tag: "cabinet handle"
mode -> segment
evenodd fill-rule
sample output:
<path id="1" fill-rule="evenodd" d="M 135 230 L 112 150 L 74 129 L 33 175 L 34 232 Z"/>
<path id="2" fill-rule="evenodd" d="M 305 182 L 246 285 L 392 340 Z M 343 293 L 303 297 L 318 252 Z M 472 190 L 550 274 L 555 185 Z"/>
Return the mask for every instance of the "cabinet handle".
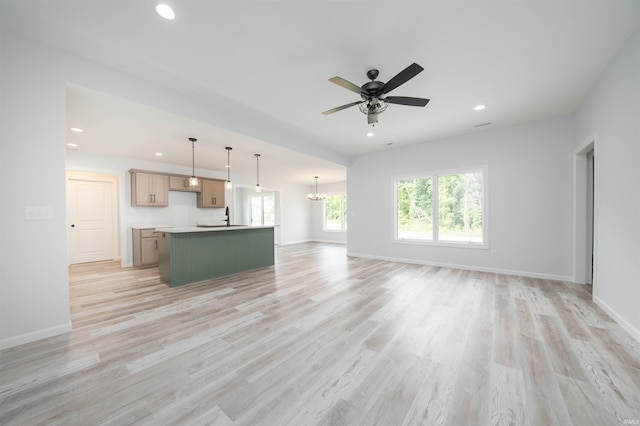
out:
<path id="1" fill-rule="evenodd" d="M 148 198 L 148 199 L 151 204 L 152 200 L 152 195 L 150 194 L 149 193 Z"/>
<path id="2" fill-rule="evenodd" d="M 158 242 L 156 239 L 155 244 L 155 248 L 158 249 Z"/>
<path id="3" fill-rule="evenodd" d="M 152 194 L 153 199 L 153 203 L 157 202 L 156 201 L 156 195 L 154 194 Z"/>
<path id="4" fill-rule="evenodd" d="M 216 198 L 212 197 L 212 204 L 215 204 L 215 199 Z"/>

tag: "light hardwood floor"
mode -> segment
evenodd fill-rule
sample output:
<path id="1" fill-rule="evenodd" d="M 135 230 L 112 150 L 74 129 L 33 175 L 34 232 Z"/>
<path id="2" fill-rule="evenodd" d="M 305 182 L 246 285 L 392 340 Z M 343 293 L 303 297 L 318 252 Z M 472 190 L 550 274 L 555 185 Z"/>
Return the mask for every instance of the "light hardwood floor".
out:
<path id="1" fill-rule="evenodd" d="M 70 267 L 72 333 L 0 351 L 0 425 L 186 424 L 247 425 L 610 425 L 637 424 L 640 417 L 640 345 L 590 300 L 589 287 L 562 282 L 346 257 L 344 246 L 310 243 L 276 248 L 276 266 L 172 289 L 159 282 L 157 269 L 122 269 L 117 262 L 101 262 Z"/>

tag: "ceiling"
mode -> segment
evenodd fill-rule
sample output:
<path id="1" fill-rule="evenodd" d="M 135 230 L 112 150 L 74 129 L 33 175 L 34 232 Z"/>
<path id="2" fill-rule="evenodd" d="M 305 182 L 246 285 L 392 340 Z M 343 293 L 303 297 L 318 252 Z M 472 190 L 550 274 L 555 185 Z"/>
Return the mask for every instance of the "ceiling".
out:
<path id="1" fill-rule="evenodd" d="M 84 134 L 71 135 L 84 151 L 156 160 L 152 153 L 163 152 L 162 161 L 191 166 L 189 135 L 198 138 L 196 167 L 224 170 L 227 146 L 232 146 L 232 170 L 249 172 L 255 166 L 254 152 L 264 153 L 265 168 L 271 159 L 272 172 L 295 182 L 311 182 L 316 174 L 327 182 L 345 180 L 348 160 L 360 154 L 573 113 L 617 51 L 640 25 L 639 1 L 354 1 L 301 0 L 297 1 L 167 1 L 178 16 L 171 22 L 156 15 L 153 1 L 43 1 L 2 0 L 4 25 L 179 92 L 197 92 L 198 99 L 248 118 L 243 125 L 205 122 L 77 86 L 69 86 L 68 124 L 86 127 Z M 323 111 L 358 100 L 358 95 L 327 81 L 337 75 L 360 86 L 367 81 L 366 72 L 373 67 L 381 71 L 377 80 L 386 81 L 415 61 L 425 70 L 390 94 L 432 99 L 426 108 L 390 105 L 373 128 L 367 124 L 366 116 L 354 107 L 326 116 Z M 473 111 L 478 103 L 487 105 L 484 111 Z"/>

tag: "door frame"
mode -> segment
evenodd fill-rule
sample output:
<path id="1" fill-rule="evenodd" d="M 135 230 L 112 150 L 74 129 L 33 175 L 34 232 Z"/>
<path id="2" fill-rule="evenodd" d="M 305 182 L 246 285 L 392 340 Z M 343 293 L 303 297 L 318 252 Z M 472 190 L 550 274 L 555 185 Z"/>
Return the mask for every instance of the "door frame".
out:
<path id="1" fill-rule="evenodd" d="M 114 260 L 120 260 L 123 267 L 124 258 L 121 254 L 127 252 L 123 251 L 126 238 L 122 239 L 121 225 L 123 221 L 121 205 L 121 198 L 122 190 L 121 186 L 123 181 L 121 174 L 117 174 L 106 172 L 100 172 L 75 169 L 73 169 L 67 169 L 65 178 L 66 186 L 70 180 L 78 181 L 97 182 L 108 182 L 112 184 L 112 194 L 113 204 L 112 209 L 113 225 L 112 234 L 114 253 Z M 68 249 L 69 241 L 67 241 L 67 251 Z M 64 196 L 68 197 L 69 193 Z M 68 258 L 67 263 L 70 263 Z M 66 214 L 68 218 L 68 212 Z"/>
<path id="2" fill-rule="evenodd" d="M 586 284 L 588 277 L 588 268 L 592 266 L 593 271 L 591 278 L 595 293 L 597 262 L 597 201 L 597 171 L 597 162 L 595 155 L 597 144 L 597 138 L 594 134 L 574 149 L 573 162 L 573 179 L 574 183 L 573 194 L 573 282 L 580 284 Z M 593 208 L 592 213 L 593 231 L 591 235 L 592 241 L 589 241 L 587 229 L 590 225 L 589 200 L 586 192 L 591 188 L 588 182 L 590 174 L 589 167 L 591 167 L 588 157 L 589 152 L 594 152 L 593 161 L 593 195 L 592 200 Z M 592 255 L 592 265 L 587 260 Z"/>
<path id="3" fill-rule="evenodd" d="M 271 192 L 276 194 L 275 201 L 275 209 L 276 209 L 274 221 L 275 221 L 274 230 L 274 245 L 281 245 L 281 214 L 282 191 L 279 189 L 262 187 L 260 194 L 267 192 Z M 236 214 L 239 208 L 238 204 L 243 201 L 238 199 L 239 198 L 236 193 L 236 189 L 248 189 L 252 190 L 256 187 L 248 185 L 238 184 L 233 186 L 232 194 L 233 200 L 232 204 L 233 208 L 232 214 L 234 217 L 233 223 L 237 219 Z"/>

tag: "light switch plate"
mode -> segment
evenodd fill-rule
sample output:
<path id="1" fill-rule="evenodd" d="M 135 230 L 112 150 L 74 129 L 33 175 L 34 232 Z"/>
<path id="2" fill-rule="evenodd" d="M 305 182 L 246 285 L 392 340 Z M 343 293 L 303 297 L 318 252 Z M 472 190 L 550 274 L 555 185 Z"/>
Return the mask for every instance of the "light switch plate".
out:
<path id="1" fill-rule="evenodd" d="M 53 210 L 51 206 L 26 206 L 25 209 L 25 220 L 53 220 Z"/>

